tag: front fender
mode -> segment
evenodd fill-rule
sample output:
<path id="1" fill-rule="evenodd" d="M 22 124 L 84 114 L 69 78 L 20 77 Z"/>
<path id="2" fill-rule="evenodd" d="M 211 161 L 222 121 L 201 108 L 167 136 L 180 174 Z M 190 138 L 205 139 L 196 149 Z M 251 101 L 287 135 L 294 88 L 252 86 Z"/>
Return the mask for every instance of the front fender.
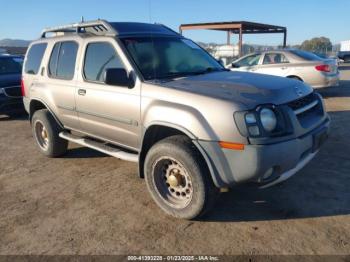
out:
<path id="1" fill-rule="evenodd" d="M 160 123 L 167 126 L 176 128 L 181 127 L 182 131 L 186 134 L 193 139 L 207 140 L 214 141 L 218 141 L 219 139 L 217 135 L 202 114 L 196 109 L 192 107 L 186 105 L 163 101 L 152 101 L 148 106 L 143 112 L 142 122 L 145 130 L 150 126 Z"/>

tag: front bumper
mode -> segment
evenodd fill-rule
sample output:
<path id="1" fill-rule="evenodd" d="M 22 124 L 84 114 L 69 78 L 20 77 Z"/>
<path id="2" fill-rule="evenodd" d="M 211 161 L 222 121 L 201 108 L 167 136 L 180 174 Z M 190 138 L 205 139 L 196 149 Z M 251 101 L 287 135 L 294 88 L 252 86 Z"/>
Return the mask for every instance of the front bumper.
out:
<path id="1" fill-rule="evenodd" d="M 268 145 L 246 145 L 243 151 L 222 149 L 217 142 L 202 141 L 198 141 L 210 160 L 212 167 L 212 171 L 214 183 L 219 187 L 229 187 L 239 183 L 250 182 L 257 182 L 263 187 L 267 187 L 283 181 L 292 176 L 307 164 L 318 152 L 320 144 L 316 145 L 315 138 L 321 133 L 324 135 L 322 143 L 329 134 L 329 117 L 323 123 L 309 133 L 295 139 Z M 266 179 L 262 178 L 272 167 L 273 173 Z"/>

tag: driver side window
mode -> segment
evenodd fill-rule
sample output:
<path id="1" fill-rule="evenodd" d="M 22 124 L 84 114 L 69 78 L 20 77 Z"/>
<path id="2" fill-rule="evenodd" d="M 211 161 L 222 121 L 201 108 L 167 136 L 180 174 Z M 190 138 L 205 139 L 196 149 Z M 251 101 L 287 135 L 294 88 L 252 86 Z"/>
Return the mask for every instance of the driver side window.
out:
<path id="1" fill-rule="evenodd" d="M 96 82 L 103 82 L 104 73 L 106 69 L 111 68 L 125 68 L 115 49 L 110 43 L 106 42 L 98 42 L 96 43 L 91 43 L 87 46 L 85 55 L 84 70 L 84 76 L 86 80 Z"/>
<path id="2" fill-rule="evenodd" d="M 261 55 L 262 54 L 256 54 L 249 56 L 239 61 L 238 64 L 240 67 L 251 66 L 253 66 L 258 65 Z"/>

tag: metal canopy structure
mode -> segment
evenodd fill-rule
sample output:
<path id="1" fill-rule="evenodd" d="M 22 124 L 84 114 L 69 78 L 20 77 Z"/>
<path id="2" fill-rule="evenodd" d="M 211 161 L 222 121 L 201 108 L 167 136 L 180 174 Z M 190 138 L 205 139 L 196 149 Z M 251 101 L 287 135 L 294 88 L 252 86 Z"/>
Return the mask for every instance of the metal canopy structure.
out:
<path id="1" fill-rule="evenodd" d="M 252 22 L 242 21 L 234 21 L 230 22 L 220 22 L 204 23 L 184 24 L 180 24 L 179 30 L 181 35 L 184 30 L 188 30 L 205 29 L 212 30 L 227 31 L 227 43 L 229 46 L 232 33 L 233 34 L 239 34 L 239 51 L 240 57 L 242 54 L 243 34 L 256 34 L 279 33 L 283 33 L 284 37 L 283 38 L 283 47 L 286 47 L 287 35 L 287 28 L 285 27 L 273 25 L 264 24 Z"/>

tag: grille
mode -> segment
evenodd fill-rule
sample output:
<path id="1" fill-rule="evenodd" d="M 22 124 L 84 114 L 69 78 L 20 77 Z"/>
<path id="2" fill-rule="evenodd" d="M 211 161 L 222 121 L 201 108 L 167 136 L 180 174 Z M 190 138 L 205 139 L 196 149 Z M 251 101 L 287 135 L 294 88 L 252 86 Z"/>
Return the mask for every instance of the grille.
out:
<path id="1" fill-rule="evenodd" d="M 20 86 L 14 86 L 12 87 L 8 87 L 3 90 L 5 90 L 5 94 L 10 97 L 20 97 L 22 96 L 21 91 L 21 90 Z"/>
<path id="2" fill-rule="evenodd" d="M 287 104 L 293 111 L 295 111 L 308 105 L 315 101 L 317 99 L 314 93 L 312 93 L 300 99 L 293 101 Z"/>
<path id="3" fill-rule="evenodd" d="M 323 114 L 323 109 L 322 104 L 316 94 L 312 93 L 312 94 L 306 96 L 300 99 L 288 103 L 288 105 L 294 112 L 298 120 L 302 127 L 307 128 L 311 127 L 311 126 L 319 121 Z"/>

